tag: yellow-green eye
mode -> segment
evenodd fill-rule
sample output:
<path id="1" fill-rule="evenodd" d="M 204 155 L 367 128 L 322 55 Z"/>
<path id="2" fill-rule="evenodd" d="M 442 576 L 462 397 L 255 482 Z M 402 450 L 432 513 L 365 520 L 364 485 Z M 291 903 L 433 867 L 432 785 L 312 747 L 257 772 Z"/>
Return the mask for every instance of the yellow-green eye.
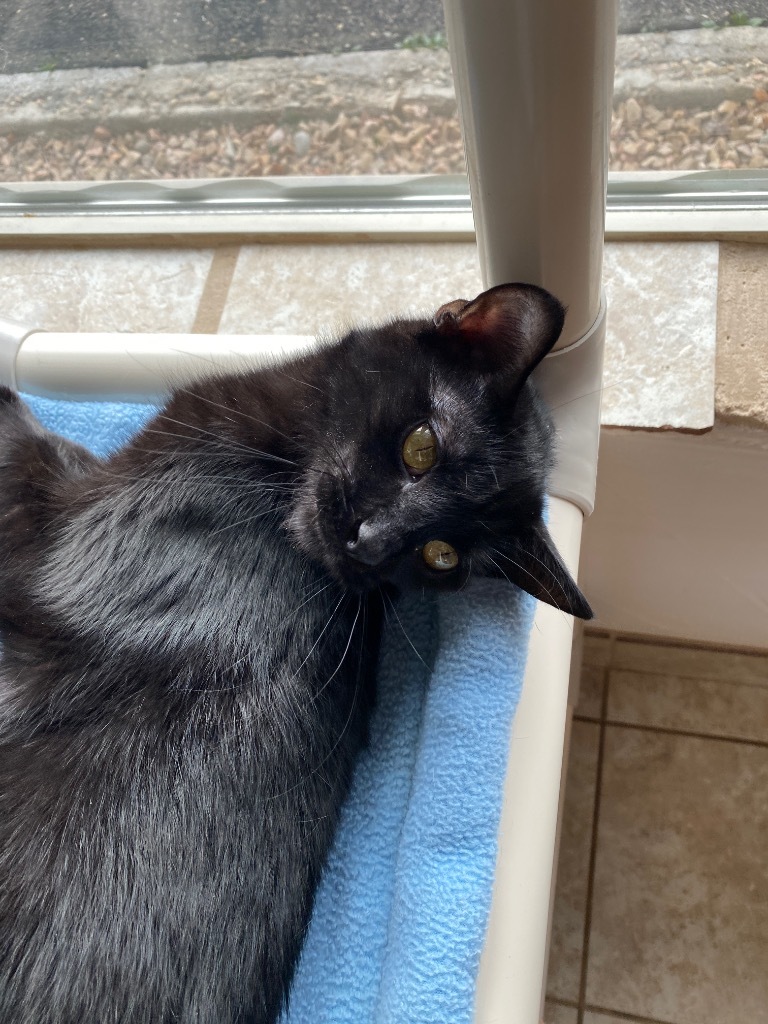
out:
<path id="1" fill-rule="evenodd" d="M 422 550 L 422 556 L 426 564 L 431 568 L 442 571 L 450 570 L 454 568 L 458 565 L 459 559 L 458 553 L 451 545 L 446 542 L 436 540 L 432 540 L 425 544 Z"/>
<path id="2" fill-rule="evenodd" d="M 402 457 L 405 464 L 412 472 L 420 474 L 425 472 L 433 466 L 437 459 L 437 440 L 428 423 L 423 423 L 414 429 L 405 439 L 402 450 Z"/>

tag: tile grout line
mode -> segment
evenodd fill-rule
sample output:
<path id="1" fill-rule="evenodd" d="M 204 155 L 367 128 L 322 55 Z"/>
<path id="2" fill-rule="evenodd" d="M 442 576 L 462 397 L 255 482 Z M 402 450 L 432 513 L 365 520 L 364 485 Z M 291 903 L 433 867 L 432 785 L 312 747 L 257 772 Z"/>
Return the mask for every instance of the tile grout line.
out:
<path id="1" fill-rule="evenodd" d="M 676 728 L 619 721 L 607 718 L 604 725 L 616 728 L 632 729 L 644 732 L 716 741 L 756 747 L 762 749 L 768 748 L 768 740 L 757 740 L 721 734 L 714 734 Z"/>
<path id="2" fill-rule="evenodd" d="M 695 675 L 668 669 L 627 667 L 622 665 L 612 666 L 615 671 L 632 675 L 649 676 L 659 678 L 665 678 L 669 677 L 687 682 L 702 682 L 728 686 L 739 686 L 762 690 L 768 689 L 768 679 L 756 681 L 743 678 L 723 678 L 698 674 Z"/>
<path id="3" fill-rule="evenodd" d="M 591 1012 L 611 1017 L 615 1020 L 625 1020 L 633 1024 L 675 1024 L 675 1022 L 658 1018 L 645 1016 L 592 1004 L 587 1004 L 587 1009 Z"/>
<path id="4" fill-rule="evenodd" d="M 762 749 L 768 747 L 768 740 L 752 739 L 740 736 L 716 733 L 707 733 L 687 729 L 623 721 L 618 719 L 606 718 L 605 725 L 612 727 L 638 730 L 638 731 L 706 740 L 735 743 L 740 745 L 753 746 Z M 573 721 L 578 722 L 598 725 L 602 722 L 599 716 L 584 714 L 573 714 Z"/>
<path id="5" fill-rule="evenodd" d="M 577 1009 L 578 1005 L 576 1001 L 554 996 L 547 996 L 547 1001 L 555 1005 L 570 1008 Z"/>
<path id="6" fill-rule="evenodd" d="M 631 1024 L 675 1024 L 675 1022 L 658 1018 L 651 1018 L 614 1009 L 610 1009 L 592 1004 L 588 1004 L 587 1009 L 591 1012 L 607 1016 L 616 1021 L 627 1021 Z"/>
<path id="7" fill-rule="evenodd" d="M 603 673 L 597 761 L 593 810 L 592 830 L 588 870 L 582 942 L 582 947 L 576 1024 L 584 1024 L 584 1017 L 586 1010 L 586 991 L 594 889 L 594 881 L 597 851 L 599 817 L 602 789 L 603 762 L 605 745 L 605 736 L 608 702 L 609 677 L 616 640 L 615 634 L 611 634 L 609 638 L 608 664 L 603 668 Z"/>
<path id="8" fill-rule="evenodd" d="M 642 1016 L 617 1009 L 596 1004 L 585 1003 L 585 1011 L 607 1016 L 615 1020 L 626 1020 L 633 1024 L 675 1024 L 675 1022 L 659 1018 Z M 547 1001 L 551 1004 L 570 1009 L 578 1009 L 578 1003 L 572 1000 L 552 996 L 548 996 Z"/>
<path id="9" fill-rule="evenodd" d="M 728 656 L 740 656 L 765 660 L 767 656 L 765 648 L 748 645 L 744 645 L 699 641 L 666 636 L 653 636 L 628 632 L 613 633 L 609 631 L 596 631 L 585 630 L 585 635 L 601 639 L 613 637 L 619 642 L 638 645 L 644 647 L 655 647 L 666 650 L 675 649 Z"/>
<path id="10" fill-rule="evenodd" d="M 240 245 L 222 245 L 214 249 L 208 273 L 201 294 L 191 332 L 195 334 L 217 334 L 226 305 L 240 250 Z"/>
<path id="11" fill-rule="evenodd" d="M 704 676 L 699 672 L 694 675 L 688 672 L 679 672 L 675 669 L 655 668 L 649 668 L 639 669 L 634 666 L 614 665 L 613 672 L 622 672 L 629 676 L 651 676 L 663 678 L 679 679 L 686 683 L 715 683 L 719 686 L 748 686 L 752 689 L 759 690 L 768 690 L 768 679 L 760 679 L 756 680 L 729 676 L 726 680 L 719 676 Z"/>

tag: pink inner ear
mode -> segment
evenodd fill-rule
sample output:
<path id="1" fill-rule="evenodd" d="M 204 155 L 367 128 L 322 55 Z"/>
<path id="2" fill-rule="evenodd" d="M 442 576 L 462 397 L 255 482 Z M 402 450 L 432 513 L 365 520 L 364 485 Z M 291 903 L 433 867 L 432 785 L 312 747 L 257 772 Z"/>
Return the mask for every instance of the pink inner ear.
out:
<path id="1" fill-rule="evenodd" d="M 448 353 L 453 353 L 454 357 L 468 359 L 489 373 L 503 369 L 508 379 L 516 375 L 520 385 L 556 341 L 563 324 L 564 308 L 551 294 L 536 286 L 520 284 L 494 286 L 471 301 L 455 300 L 440 307 L 433 320 Z"/>
<path id="2" fill-rule="evenodd" d="M 483 338 L 489 341 L 498 330 L 504 328 L 505 312 L 503 305 L 496 301 L 487 301 L 485 293 L 474 300 L 455 300 L 440 307 L 434 318 L 435 325 L 459 334 L 469 341 Z"/>
<path id="3" fill-rule="evenodd" d="M 462 299 L 458 299 L 443 305 L 438 309 L 433 318 L 434 325 L 439 327 L 447 322 L 452 323 L 456 321 L 459 313 L 469 304 L 469 300 Z"/>
<path id="4" fill-rule="evenodd" d="M 505 328 L 505 310 L 502 305 L 483 301 L 479 299 L 467 305 L 457 318 L 461 332 L 476 336 L 486 336 L 490 339 L 501 329 Z"/>

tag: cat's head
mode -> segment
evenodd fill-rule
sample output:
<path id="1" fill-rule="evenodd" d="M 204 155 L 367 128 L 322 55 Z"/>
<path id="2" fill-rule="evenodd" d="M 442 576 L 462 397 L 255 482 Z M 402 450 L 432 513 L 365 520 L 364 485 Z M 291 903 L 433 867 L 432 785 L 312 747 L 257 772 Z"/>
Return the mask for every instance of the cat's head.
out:
<path id="1" fill-rule="evenodd" d="M 553 425 L 528 377 L 560 336 L 565 310 L 553 296 L 538 287 L 517 284 L 494 287 L 474 299 L 449 302 L 428 320 L 398 320 L 374 329 L 356 330 L 324 352 L 322 415 L 317 417 L 306 449 L 311 453 L 288 525 L 299 545 L 348 586 L 363 589 L 389 581 L 404 587 L 461 588 L 472 575 L 503 577 L 547 603 L 586 619 L 592 611 L 556 552 L 543 520 L 546 483 L 553 461 Z"/>

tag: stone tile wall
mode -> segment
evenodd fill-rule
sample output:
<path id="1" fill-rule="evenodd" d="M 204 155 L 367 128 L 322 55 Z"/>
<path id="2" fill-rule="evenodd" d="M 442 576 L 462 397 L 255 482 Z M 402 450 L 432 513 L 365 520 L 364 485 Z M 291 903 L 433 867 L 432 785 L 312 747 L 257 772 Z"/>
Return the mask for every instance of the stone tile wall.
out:
<path id="1" fill-rule="evenodd" d="M 4 282 L 1 315 L 49 330 L 219 333 L 223 336 L 242 333 L 274 334 L 337 333 L 358 320 L 378 320 L 395 314 L 425 312 L 454 297 L 470 297 L 482 289 L 476 251 L 473 243 L 386 243 L 225 245 L 209 249 L 176 248 L 0 250 L 0 276 Z M 606 245 L 604 278 L 609 311 L 603 398 L 603 426 L 701 431 L 714 425 L 716 374 L 718 410 L 731 420 L 768 423 L 765 380 L 768 363 L 768 246 L 688 242 L 616 242 Z"/>

